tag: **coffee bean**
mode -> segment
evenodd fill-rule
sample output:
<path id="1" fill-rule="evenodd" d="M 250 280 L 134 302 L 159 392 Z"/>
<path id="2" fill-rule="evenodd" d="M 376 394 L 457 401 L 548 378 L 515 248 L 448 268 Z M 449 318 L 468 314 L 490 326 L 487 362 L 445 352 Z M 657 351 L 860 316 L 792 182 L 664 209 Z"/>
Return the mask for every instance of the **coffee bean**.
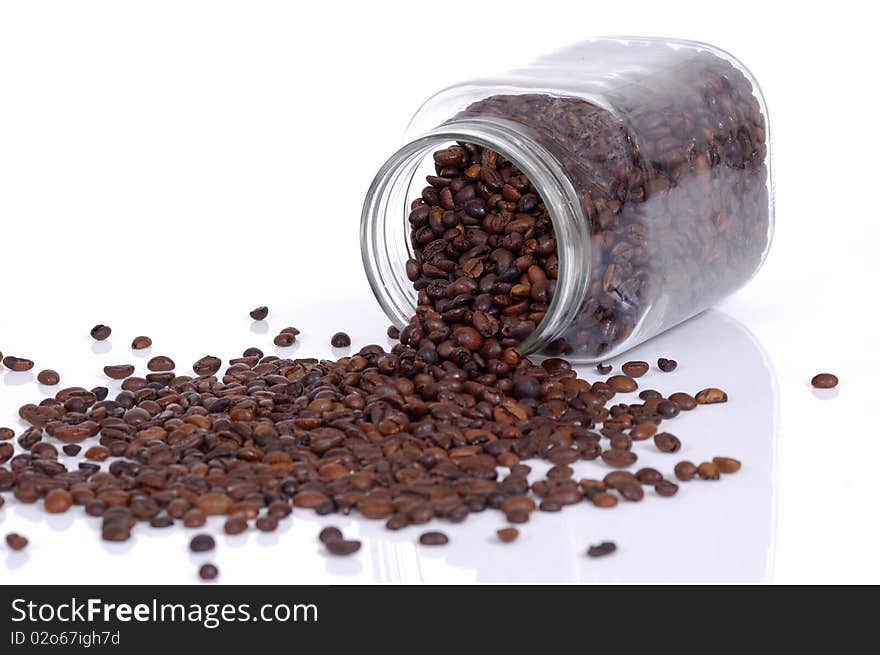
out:
<path id="1" fill-rule="evenodd" d="M 175 368 L 175 364 L 173 360 L 166 356 L 157 356 L 150 359 L 147 364 L 148 370 L 155 372 L 164 372 L 171 371 Z"/>
<path id="2" fill-rule="evenodd" d="M 15 551 L 19 551 L 25 548 L 29 544 L 28 539 L 16 533 L 10 533 L 6 535 L 5 540 L 9 548 Z"/>
<path id="3" fill-rule="evenodd" d="M 592 496 L 592 503 L 596 506 L 602 508 L 611 508 L 617 505 L 618 503 L 617 497 L 607 492 L 600 492 Z"/>
<path id="4" fill-rule="evenodd" d="M 134 365 L 109 365 L 104 367 L 103 371 L 106 376 L 112 379 L 116 379 L 118 380 L 128 378 L 134 373 L 135 369 Z"/>
<path id="5" fill-rule="evenodd" d="M 4 441 L 13 439 L 15 435 L 14 431 L 10 428 L 6 427 L 0 427 L 0 441 Z"/>
<path id="6" fill-rule="evenodd" d="M 199 577 L 203 580 L 214 580 L 219 576 L 219 571 L 216 565 L 208 563 L 202 564 L 199 569 Z"/>
<path id="7" fill-rule="evenodd" d="M 497 536 L 500 541 L 504 543 L 509 543 L 517 539 L 519 532 L 516 528 L 510 527 L 506 528 L 503 528 L 496 531 Z"/>
<path id="8" fill-rule="evenodd" d="M 243 517 L 237 516 L 233 516 L 226 520 L 224 524 L 224 533 L 231 535 L 235 535 L 240 534 L 246 531 L 248 527 L 248 523 Z"/>
<path id="9" fill-rule="evenodd" d="M 55 514 L 66 512 L 73 504 L 73 497 L 69 492 L 63 489 L 52 489 L 46 496 L 44 502 L 44 507 L 47 512 Z"/>
<path id="10" fill-rule="evenodd" d="M 634 379 L 626 375 L 615 375 L 608 378 L 607 383 L 610 388 L 616 392 L 621 393 L 629 393 L 637 390 L 638 386 Z"/>
<path id="11" fill-rule="evenodd" d="M 221 515 L 229 513 L 233 506 L 233 501 L 228 495 L 214 492 L 210 492 L 199 497 L 196 501 L 196 506 L 208 516 L 215 515 Z"/>
<path id="12" fill-rule="evenodd" d="M 12 371 L 21 372 L 28 371 L 34 367 L 34 362 L 30 360 L 13 356 L 7 356 L 2 359 L 4 366 Z"/>
<path id="13" fill-rule="evenodd" d="M 447 535 L 442 532 L 436 531 L 429 531 L 420 535 L 419 539 L 419 543 L 423 545 L 429 546 L 446 545 L 449 541 Z"/>
<path id="14" fill-rule="evenodd" d="M 697 468 L 697 473 L 700 478 L 704 480 L 716 480 L 720 479 L 720 469 L 714 462 L 702 462 Z"/>
<path id="15" fill-rule="evenodd" d="M 664 372 L 671 372 L 677 368 L 677 361 L 673 359 L 669 359 L 660 357 L 657 361 L 657 365 L 660 370 Z"/>
<path id="16" fill-rule="evenodd" d="M 206 522 L 206 516 L 200 509 L 194 508 L 187 511 L 183 516 L 183 520 L 184 526 L 190 528 L 203 526 Z"/>
<path id="17" fill-rule="evenodd" d="M 102 341 L 107 339 L 111 334 L 112 330 L 109 326 L 98 324 L 91 329 L 90 334 L 93 339 L 98 341 Z"/>
<path id="18" fill-rule="evenodd" d="M 662 432 L 654 435 L 654 443 L 658 450 L 662 452 L 671 453 L 677 452 L 681 447 L 681 441 L 674 435 L 667 432 Z"/>
<path id="19" fill-rule="evenodd" d="M 60 375 L 55 371 L 50 369 L 46 369 L 39 372 L 37 376 L 38 382 L 43 385 L 52 386 L 59 384 L 60 380 Z"/>
<path id="20" fill-rule="evenodd" d="M 222 362 L 219 358 L 212 356 L 205 356 L 195 362 L 192 367 L 194 372 L 201 377 L 207 377 L 212 375 L 218 371 L 222 366 Z"/>
<path id="21" fill-rule="evenodd" d="M 640 441 L 651 438 L 657 431 L 657 426 L 653 423 L 648 422 L 644 423 L 639 423 L 631 429 L 629 435 L 633 439 L 631 440 Z"/>
<path id="22" fill-rule="evenodd" d="M 150 519 L 149 523 L 151 527 L 156 528 L 164 528 L 173 526 L 174 522 L 172 518 L 168 516 L 157 516 Z"/>
<path id="23" fill-rule="evenodd" d="M 597 370 L 601 375 L 606 375 L 611 372 L 613 368 L 610 364 L 600 363 L 595 366 Z"/>
<path id="24" fill-rule="evenodd" d="M 721 473 L 728 474 L 734 473 L 740 470 L 741 466 L 741 462 L 733 458 L 725 457 L 714 457 L 712 461 L 717 467 Z"/>
<path id="25" fill-rule="evenodd" d="M 838 378 L 834 374 L 826 373 L 821 373 L 816 375 L 812 378 L 811 383 L 814 388 L 824 389 L 835 388 L 838 384 Z"/>
<path id="26" fill-rule="evenodd" d="M 643 484 L 653 485 L 663 480 L 663 475 L 654 468 L 647 467 L 640 469 L 636 472 L 635 477 Z"/>
<path id="27" fill-rule="evenodd" d="M 133 339 L 131 346 L 132 350 L 142 350 L 148 348 L 152 345 L 152 339 L 146 336 L 138 336 Z"/>
<path id="28" fill-rule="evenodd" d="M 343 539 L 343 534 L 337 527 L 324 527 L 319 534 L 319 539 L 321 542 L 326 544 L 332 541 L 338 541 Z"/>
<path id="29" fill-rule="evenodd" d="M 610 449 L 603 452 L 601 456 L 603 461 L 608 465 L 615 468 L 625 468 L 630 466 L 636 462 L 638 458 L 636 454 L 629 450 Z"/>
<path id="30" fill-rule="evenodd" d="M 10 443 L 0 443 L 0 464 L 4 464 L 12 458 L 14 454 L 14 446 Z"/>
<path id="31" fill-rule="evenodd" d="M 353 554 L 360 550 L 361 546 L 361 542 L 358 540 L 337 539 L 324 542 L 327 549 L 332 555 L 345 556 Z"/>
<path id="32" fill-rule="evenodd" d="M 268 308 L 265 306 L 260 306 L 250 311 L 249 314 L 252 319 L 258 321 L 264 320 L 268 316 L 269 312 Z"/>
<path id="33" fill-rule="evenodd" d="M 678 485 L 670 481 L 662 480 L 654 484 L 654 489 L 656 494 L 663 497 L 669 497 L 675 495 L 678 490 Z"/>
<path id="34" fill-rule="evenodd" d="M 649 371 L 649 363 L 642 361 L 629 361 L 624 363 L 621 368 L 624 374 L 632 378 L 637 378 L 642 376 Z"/>
<path id="35" fill-rule="evenodd" d="M 69 456 L 76 456 L 81 450 L 81 446 L 77 444 L 67 444 L 62 447 L 62 451 Z"/>
<path id="36" fill-rule="evenodd" d="M 255 522 L 255 527 L 262 532 L 272 532 L 276 530 L 278 526 L 278 520 L 272 516 L 261 516 Z"/>
<path id="37" fill-rule="evenodd" d="M 273 342 L 276 346 L 281 347 L 290 347 L 294 343 L 296 339 L 296 335 L 289 333 L 280 333 L 274 338 Z"/>
<path id="38" fill-rule="evenodd" d="M 586 554 L 591 557 L 600 557 L 608 555 L 616 551 L 617 548 L 615 543 L 606 541 L 595 545 L 591 545 Z"/>
<path id="39" fill-rule="evenodd" d="M 396 340 L 400 338 L 400 330 L 394 325 L 390 325 L 387 329 L 387 336 L 391 339 Z"/>
<path id="40" fill-rule="evenodd" d="M 331 339 L 331 346 L 338 348 L 345 348 L 351 346 L 351 340 L 348 334 L 342 332 L 338 332 L 333 335 Z"/>
<path id="41" fill-rule="evenodd" d="M 117 542 L 127 541 L 131 535 L 131 526 L 125 522 L 117 520 L 105 521 L 102 526 L 102 539 L 106 541 Z"/>
<path id="42" fill-rule="evenodd" d="M 708 404 L 723 403 L 728 401 L 728 395 L 723 391 L 716 388 L 707 388 L 697 393 L 694 397 L 697 404 Z"/>
<path id="43" fill-rule="evenodd" d="M 691 481 L 697 474 L 697 466 L 689 461 L 683 461 L 676 464 L 674 468 L 674 473 L 677 479 L 681 481 Z"/>
<path id="44" fill-rule="evenodd" d="M 680 411 L 689 411 L 693 409 L 697 406 L 696 400 L 688 394 L 683 392 L 677 392 L 669 395 L 669 401 L 674 403 Z"/>
<path id="45" fill-rule="evenodd" d="M 199 534 L 192 538 L 190 542 L 190 550 L 193 552 L 204 552 L 212 550 L 215 548 L 215 541 L 212 536 L 205 534 Z"/>

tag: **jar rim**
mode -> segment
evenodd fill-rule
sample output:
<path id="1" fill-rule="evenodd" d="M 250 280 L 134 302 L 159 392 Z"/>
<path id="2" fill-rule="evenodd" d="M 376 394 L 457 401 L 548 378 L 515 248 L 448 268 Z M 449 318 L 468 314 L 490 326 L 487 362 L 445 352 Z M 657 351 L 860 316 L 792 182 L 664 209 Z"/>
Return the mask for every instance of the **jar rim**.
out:
<path id="1" fill-rule="evenodd" d="M 360 233 L 362 260 L 372 291 L 390 320 L 400 327 L 404 327 L 416 309 L 416 293 L 405 273 L 405 260 L 400 261 L 404 248 L 412 256 L 407 220 L 412 199 L 406 196 L 419 164 L 436 148 L 452 141 L 472 142 L 497 152 L 516 165 L 530 181 L 547 207 L 556 238 L 559 267 L 556 290 L 543 319 L 518 348 L 525 354 L 538 353 L 556 339 L 574 318 L 586 294 L 592 268 L 589 228 L 573 185 L 559 162 L 548 150 L 525 134 L 515 123 L 502 119 L 469 118 L 450 120 L 404 145 L 382 165 L 368 189 L 362 211 Z"/>

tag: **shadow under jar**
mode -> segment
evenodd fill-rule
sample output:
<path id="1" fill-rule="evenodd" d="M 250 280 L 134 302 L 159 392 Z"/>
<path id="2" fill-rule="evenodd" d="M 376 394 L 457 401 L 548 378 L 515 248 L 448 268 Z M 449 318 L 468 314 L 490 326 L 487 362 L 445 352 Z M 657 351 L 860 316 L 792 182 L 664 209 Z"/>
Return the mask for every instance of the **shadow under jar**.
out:
<path id="1" fill-rule="evenodd" d="M 406 261 L 439 249 L 415 247 L 408 219 L 413 200 L 419 198 L 426 176 L 442 174 L 431 154 L 456 142 L 488 148 L 513 164 L 525 175 L 545 205 L 557 244 L 558 269 L 553 299 L 535 308 L 543 318 L 519 347 L 525 353 L 591 362 L 614 356 L 703 311 L 741 287 L 757 272 L 766 256 L 773 231 L 773 207 L 767 114 L 761 92 L 748 70 L 730 55 L 706 44 L 647 38 L 605 38 L 586 41 L 542 58 L 527 67 L 496 78 L 475 80 L 450 87 L 430 98 L 413 117 L 407 132 L 407 143 L 382 166 L 367 194 L 361 222 L 362 256 L 373 291 L 392 322 L 403 327 L 415 311 L 418 294 L 406 272 Z M 485 228 L 472 218 L 461 222 L 461 231 Z"/>

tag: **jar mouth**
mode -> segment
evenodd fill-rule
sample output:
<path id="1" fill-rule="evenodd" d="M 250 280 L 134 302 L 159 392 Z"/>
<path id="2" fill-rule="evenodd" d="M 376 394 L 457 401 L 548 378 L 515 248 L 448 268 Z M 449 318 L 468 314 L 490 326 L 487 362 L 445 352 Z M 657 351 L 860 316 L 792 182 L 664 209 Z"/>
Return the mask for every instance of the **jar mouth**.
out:
<path id="1" fill-rule="evenodd" d="M 573 185 L 553 155 L 510 122 L 502 120 L 467 119 L 449 121 L 403 146 L 382 165 L 368 190 L 362 212 L 360 232 L 362 260 L 372 291 L 390 320 L 399 327 L 405 327 L 416 308 L 417 294 L 405 272 L 405 262 L 413 256 L 409 235 L 410 204 L 418 195 L 424 185 L 416 180 L 419 170 L 434 151 L 454 141 L 470 142 L 493 150 L 515 164 L 535 187 L 546 206 L 554 229 L 559 267 L 556 290 L 544 317 L 535 330 L 518 347 L 525 355 L 538 353 L 556 339 L 575 316 L 586 294 L 591 270 L 591 251 L 588 225 L 584 217 Z"/>

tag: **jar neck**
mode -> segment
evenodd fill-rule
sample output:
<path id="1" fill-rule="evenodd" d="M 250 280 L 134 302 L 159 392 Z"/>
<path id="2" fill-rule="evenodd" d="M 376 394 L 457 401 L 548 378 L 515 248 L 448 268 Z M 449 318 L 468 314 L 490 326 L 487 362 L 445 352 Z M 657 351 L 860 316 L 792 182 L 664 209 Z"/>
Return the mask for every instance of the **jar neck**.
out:
<path id="1" fill-rule="evenodd" d="M 558 337 L 576 316 L 585 298 L 590 277 L 591 259 L 589 229 L 573 186 L 556 158 L 542 146 L 525 134 L 513 123 L 498 119 L 469 118 L 447 122 L 405 145 L 387 160 L 375 177 L 367 193 L 361 217 L 361 249 L 364 266 L 373 292 L 388 317 L 399 326 L 405 326 L 416 309 L 417 294 L 406 274 L 404 263 L 414 255 L 409 239 L 410 202 L 420 195 L 425 180 L 418 175 L 427 163 L 433 165 L 432 153 L 454 141 L 470 142 L 493 150 L 515 164 L 531 182 L 546 206 L 554 228 L 559 264 L 556 291 L 544 318 L 533 333 L 520 344 L 523 353 L 539 353 Z"/>

